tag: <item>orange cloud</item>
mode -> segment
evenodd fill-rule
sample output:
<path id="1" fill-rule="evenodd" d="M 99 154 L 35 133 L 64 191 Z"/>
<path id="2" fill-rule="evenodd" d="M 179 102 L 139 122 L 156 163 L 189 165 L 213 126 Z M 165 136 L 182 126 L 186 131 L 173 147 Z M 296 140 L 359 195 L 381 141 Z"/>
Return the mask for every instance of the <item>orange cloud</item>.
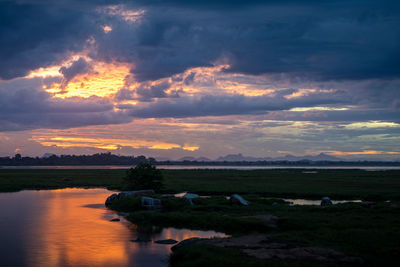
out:
<path id="1" fill-rule="evenodd" d="M 186 145 L 182 147 L 182 149 L 190 151 L 195 151 L 199 149 L 199 147 L 197 146 L 190 146 Z"/>
<path id="2" fill-rule="evenodd" d="M 178 144 L 171 143 L 158 141 L 154 141 L 126 139 L 110 138 L 106 138 L 80 137 L 58 136 L 54 137 L 48 136 L 34 136 L 30 139 L 39 143 L 44 146 L 55 146 L 64 148 L 75 147 L 87 147 L 103 149 L 108 150 L 116 150 L 122 147 L 142 148 L 167 150 L 176 148 L 190 151 L 194 151 L 199 148 L 195 146 L 182 146 Z"/>
<path id="3" fill-rule="evenodd" d="M 96 62 L 93 66 L 93 70 L 89 73 L 78 75 L 75 77 L 62 89 L 60 83 L 53 84 L 51 88 L 46 89 L 47 92 L 54 93 L 56 97 L 62 98 L 73 97 L 82 97 L 86 98 L 91 96 L 108 97 L 114 94 L 124 86 L 125 82 L 125 78 L 130 72 L 130 64 L 114 63 Z"/>
<path id="4" fill-rule="evenodd" d="M 102 27 L 104 32 L 107 33 L 111 31 L 112 31 L 112 27 L 107 25 L 106 25 Z"/>
<path id="5" fill-rule="evenodd" d="M 395 155 L 400 154 L 400 152 L 394 151 L 383 151 L 369 150 L 366 150 L 362 151 L 352 152 L 334 151 L 324 151 L 324 153 L 326 153 L 337 156 L 356 155 Z"/>
<path id="6" fill-rule="evenodd" d="M 122 5 L 110 5 L 100 9 L 98 10 L 101 11 L 113 16 L 118 16 L 122 18 L 124 20 L 128 22 L 135 22 L 139 20 L 145 13 L 145 10 L 136 10 L 128 9 L 126 6 Z"/>
<path id="7" fill-rule="evenodd" d="M 303 97 L 308 96 L 312 94 L 319 93 L 328 93 L 336 91 L 332 89 L 327 90 L 321 89 L 299 89 L 298 91 L 294 92 L 291 94 L 284 96 L 287 99 L 291 99 Z"/>
<path id="8" fill-rule="evenodd" d="M 31 71 L 28 76 L 25 77 L 28 78 L 34 78 L 39 77 L 43 78 L 52 77 L 62 76 L 60 72 L 59 73 L 60 66 L 50 66 L 52 67 L 42 68 L 41 68 Z"/>

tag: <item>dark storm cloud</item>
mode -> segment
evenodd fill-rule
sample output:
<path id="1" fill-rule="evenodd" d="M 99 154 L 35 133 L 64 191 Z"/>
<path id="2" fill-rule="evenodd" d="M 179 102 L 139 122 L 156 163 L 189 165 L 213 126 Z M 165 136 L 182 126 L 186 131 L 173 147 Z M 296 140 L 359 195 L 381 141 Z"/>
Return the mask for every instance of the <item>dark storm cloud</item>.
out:
<path id="1" fill-rule="evenodd" d="M 142 85 L 137 88 L 136 91 L 138 95 L 145 99 L 159 98 L 163 98 L 167 97 L 165 90 L 169 89 L 170 85 L 170 83 L 168 82 L 162 82 L 162 83 L 154 85 Z"/>
<path id="2" fill-rule="evenodd" d="M 145 118 L 152 117 L 187 117 L 210 116 L 219 116 L 243 114 L 265 114 L 270 111 L 289 109 L 293 107 L 302 107 L 313 106 L 317 104 L 344 104 L 348 101 L 342 97 L 331 94 L 316 94 L 311 98 L 287 99 L 283 96 L 295 91 L 290 89 L 288 90 L 283 90 L 273 97 L 267 96 L 250 97 L 242 95 L 226 95 L 216 96 L 208 95 L 197 98 L 182 98 L 171 101 L 170 99 L 166 100 L 160 100 L 155 103 L 151 103 L 144 107 L 140 107 L 130 106 L 132 110 L 130 114 L 135 117 L 141 117 Z"/>
<path id="3" fill-rule="evenodd" d="M 133 73 L 139 81 L 158 79 L 180 73 L 189 68 L 199 66 L 209 66 L 218 61 L 228 62 L 232 67 L 227 71 L 250 74 L 285 73 L 307 77 L 311 79 L 340 79 L 391 78 L 400 76 L 400 54 L 399 50 L 400 36 L 399 17 L 400 5 L 398 1 L 382 1 L 362 0 L 338 1 L 176 1 L 169 1 L 24 1 L 20 4 L 1 2 L 0 13 L 0 78 L 7 79 L 17 77 L 25 74 L 32 69 L 49 65 L 65 57 L 67 52 L 81 50 L 90 36 L 95 37 L 97 50 L 91 55 L 97 59 L 112 60 L 134 63 Z M 101 6 L 124 3 L 123 9 L 146 10 L 139 22 L 130 23 L 117 16 L 98 11 Z M 113 29 L 108 35 L 99 30 L 107 22 Z"/>
<path id="4" fill-rule="evenodd" d="M 152 84 L 149 82 L 144 82 L 140 84 L 137 88 L 133 90 L 125 89 L 124 88 L 118 91 L 115 97 L 116 101 L 131 100 L 138 100 L 144 102 L 152 102 L 156 98 L 176 98 L 180 96 L 177 91 L 169 93 L 165 91 L 171 88 L 171 83 L 168 81 L 163 81 L 156 84 Z"/>
<path id="5" fill-rule="evenodd" d="M 389 79 L 385 80 L 381 79 L 373 79 L 369 80 L 347 81 L 335 82 L 337 81 L 329 82 L 323 82 L 311 83 L 311 88 L 332 89 L 343 92 L 342 93 L 343 98 L 353 105 L 356 105 L 366 110 L 371 109 L 370 111 L 382 109 L 395 110 L 399 111 L 397 104 L 400 98 L 400 79 Z"/>
<path id="6" fill-rule="evenodd" d="M 128 122 L 131 120 L 121 112 L 114 112 L 112 104 L 108 101 L 93 97 L 88 99 L 72 99 L 68 100 L 58 99 L 53 99 L 49 93 L 42 91 L 42 81 L 39 77 L 35 79 L 17 79 L 7 82 L 0 83 L 0 131 L 20 130 L 42 128 L 66 128 L 90 125 L 119 123 Z"/>
<path id="7" fill-rule="evenodd" d="M 83 58 L 79 58 L 79 59 L 75 61 L 68 67 L 61 67 L 59 71 L 63 76 L 64 77 L 63 84 L 65 85 L 76 76 L 80 74 L 82 74 L 88 72 L 91 68 L 90 64 L 84 59 Z"/>
<path id="8" fill-rule="evenodd" d="M 392 1 L 307 1 L 299 3 L 294 1 L 286 1 L 282 4 L 277 1 L 271 1 L 251 3 L 235 2 L 228 6 L 242 5 L 246 8 L 236 8 L 216 9 L 211 7 L 227 5 L 224 1 L 219 4 L 189 2 L 185 4 L 177 1 L 155 2 L 127 5 L 133 8 L 143 8 L 147 11 L 139 23 L 132 25 L 118 24 L 107 38 L 101 41 L 99 47 L 99 57 L 110 58 L 117 58 L 122 61 L 136 62 L 132 72 L 138 80 L 151 80 L 169 76 L 191 67 L 206 66 L 218 60 L 227 61 L 232 67 L 227 71 L 251 74 L 278 73 L 287 73 L 304 76 L 310 79 L 357 79 L 398 77 L 400 73 L 400 54 L 398 48 L 400 42 L 399 11 L 399 3 Z"/>
<path id="9" fill-rule="evenodd" d="M 26 75 L 30 70 L 55 64 L 66 57 L 69 52 L 79 51 L 83 48 L 88 37 L 97 30 L 93 26 L 93 20 L 87 14 L 75 9 L 65 8 L 61 9 L 51 5 L 31 4 L 20 4 L 1 1 L 0 4 L 0 79 L 9 79 Z"/>
<path id="10" fill-rule="evenodd" d="M 185 85 L 191 85 L 189 84 L 193 83 L 194 79 L 196 73 L 194 72 L 192 72 L 188 75 L 187 75 L 183 81 Z"/>
<path id="11" fill-rule="evenodd" d="M 384 109 L 355 109 L 353 110 L 333 110 L 331 111 L 327 110 L 321 111 L 321 110 L 301 112 L 285 111 L 272 112 L 266 115 L 264 119 L 278 120 L 301 121 L 330 122 L 350 122 L 371 121 L 369 120 L 378 121 L 389 121 L 393 122 L 400 123 L 400 111 Z"/>

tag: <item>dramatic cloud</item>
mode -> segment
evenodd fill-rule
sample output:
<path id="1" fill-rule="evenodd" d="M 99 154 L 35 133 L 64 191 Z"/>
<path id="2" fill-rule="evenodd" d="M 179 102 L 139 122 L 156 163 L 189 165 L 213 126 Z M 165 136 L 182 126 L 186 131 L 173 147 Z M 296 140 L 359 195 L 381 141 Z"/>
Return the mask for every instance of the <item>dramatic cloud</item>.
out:
<path id="1" fill-rule="evenodd" d="M 354 79 L 399 77 L 400 57 L 398 50 L 400 28 L 398 23 L 400 4 L 395 1 L 353 1 L 305 2 L 300 5 L 295 1 L 203 1 L 139 1 L 122 4 L 118 1 L 110 1 L 109 6 L 99 5 L 96 1 L 81 3 L 75 1 L 55 3 L 44 1 L 39 4 L 17 4 L 10 2 L 1 2 L 1 54 L 0 77 L 7 79 L 23 75 L 30 70 L 51 64 L 64 57 L 66 53 L 83 50 L 90 38 L 96 41 L 96 49 L 91 55 L 99 59 L 116 59 L 120 61 L 135 63 L 132 72 L 138 80 L 153 80 L 179 73 L 190 67 L 207 66 L 216 61 L 225 60 L 231 64 L 229 71 L 249 74 L 290 73 L 316 79 Z M 106 34 L 102 29 L 106 24 L 111 30 Z"/>
<path id="2" fill-rule="evenodd" d="M 20 130 L 42 128 L 65 128 L 88 125 L 121 123 L 131 121 L 121 112 L 114 112 L 112 103 L 107 100 L 96 98 L 83 99 L 77 98 L 73 98 L 66 100 L 52 98 L 50 94 L 42 90 L 43 83 L 39 77 L 32 79 L 18 79 L 0 84 L 0 131 Z"/>
<path id="3" fill-rule="evenodd" d="M 183 98 L 175 101 L 167 100 L 161 100 L 154 104 L 150 104 L 142 108 L 133 106 L 131 114 L 135 117 L 191 117 L 217 115 L 221 116 L 225 115 L 242 114 L 257 114 L 264 113 L 275 110 L 283 110 L 298 106 L 309 106 L 317 104 L 329 104 L 346 103 L 346 101 L 341 99 L 335 99 L 334 95 L 330 94 L 316 94 L 314 98 L 298 99 L 289 99 L 285 98 L 285 94 L 293 92 L 293 90 L 285 90 L 273 97 L 269 96 L 248 97 L 241 95 L 230 95 L 214 96 L 208 95 L 198 98 Z"/>
<path id="4" fill-rule="evenodd" d="M 399 41 L 398 18 L 399 4 L 393 1 L 375 2 L 348 1 L 344 6 L 342 1 L 321 3 L 307 2 L 303 5 L 290 1 L 280 4 L 274 1 L 240 4 L 246 8 L 221 8 L 226 2 L 178 5 L 174 2 L 158 3 L 154 5 L 150 3 L 126 5 L 126 8 L 147 10 L 141 20 L 135 24 L 116 24 L 113 31 L 99 43 L 99 56 L 135 62 L 135 66 L 132 70 L 138 80 L 158 79 L 182 72 L 189 67 L 206 66 L 218 60 L 225 60 L 232 66 L 228 71 L 251 74 L 283 73 L 306 76 L 312 79 L 345 79 L 390 78 L 399 76 L 399 53 L 396 45 Z M 236 6 L 232 2 L 229 7 Z"/>
<path id="5" fill-rule="evenodd" d="M 171 87 L 171 83 L 168 81 L 162 81 L 157 83 L 143 82 L 133 90 L 125 89 L 121 89 L 116 95 L 116 99 L 120 101 L 127 100 L 139 100 L 143 102 L 151 102 L 155 98 L 168 98 L 170 97 L 175 98 L 179 97 L 178 93 L 177 91 L 169 92 L 165 92 Z"/>
<path id="6" fill-rule="evenodd" d="M 61 67 L 59 71 L 64 77 L 63 83 L 63 87 L 65 87 L 71 79 L 72 80 L 75 76 L 88 72 L 91 68 L 91 67 L 85 59 L 81 58 L 79 58 L 79 59 L 73 62 L 70 67 L 64 67 L 66 66 Z"/>
<path id="7" fill-rule="evenodd" d="M 31 70 L 55 64 L 69 56 L 69 52 L 80 51 L 84 48 L 89 37 L 97 32 L 94 24 L 93 17 L 89 14 L 82 12 L 78 9 L 68 8 L 61 9 L 56 6 L 44 4 L 19 4 L 6 1 L 0 1 L 0 16 L 1 20 L 0 27 L 0 78 L 5 79 L 9 79 L 26 75 Z"/>

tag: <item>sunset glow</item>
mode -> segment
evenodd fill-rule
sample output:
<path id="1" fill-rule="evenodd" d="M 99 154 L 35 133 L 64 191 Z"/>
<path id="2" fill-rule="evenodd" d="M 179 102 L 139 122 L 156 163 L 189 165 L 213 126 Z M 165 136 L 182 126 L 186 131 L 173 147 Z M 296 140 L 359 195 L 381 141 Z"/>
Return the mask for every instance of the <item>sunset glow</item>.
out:
<path id="1" fill-rule="evenodd" d="M 366 150 L 368 151 L 351 152 L 333 151 L 326 151 L 326 153 L 328 153 L 332 155 L 340 156 L 351 155 L 380 155 L 384 154 L 393 155 L 399 155 L 400 153 L 400 151 L 394 151 L 388 152 L 384 151 Z"/>
<path id="2" fill-rule="evenodd" d="M 55 84 L 51 87 L 46 89 L 46 92 L 55 93 L 55 97 L 63 98 L 72 97 L 88 97 L 92 96 L 107 97 L 112 95 L 119 91 L 124 85 L 125 76 L 129 75 L 129 67 L 125 64 L 116 65 L 111 63 L 96 63 L 90 73 L 81 74 L 75 77 L 63 88 L 61 88 L 61 83 Z"/>
<path id="3" fill-rule="evenodd" d="M 175 144 L 159 142 L 155 141 L 137 140 L 117 139 L 97 138 L 73 137 L 36 137 L 38 136 L 32 138 L 32 140 L 37 142 L 44 146 L 52 147 L 52 146 L 64 148 L 73 147 L 89 147 L 110 150 L 116 150 L 123 146 L 127 146 L 133 148 L 165 149 L 180 148 L 191 151 L 198 149 L 198 147 L 182 146 Z"/>

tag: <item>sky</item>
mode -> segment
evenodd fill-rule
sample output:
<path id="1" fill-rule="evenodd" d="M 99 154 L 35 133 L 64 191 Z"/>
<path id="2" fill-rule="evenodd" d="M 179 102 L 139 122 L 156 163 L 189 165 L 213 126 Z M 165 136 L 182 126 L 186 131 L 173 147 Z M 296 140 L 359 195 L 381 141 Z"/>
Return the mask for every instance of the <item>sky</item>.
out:
<path id="1" fill-rule="evenodd" d="M 0 156 L 12 156 L 17 153 L 27 156 L 40 156 L 45 153 L 64 154 L 90 154 L 104 152 L 123 155 L 142 155 L 160 158 L 177 159 L 184 156 L 216 158 L 223 155 L 240 153 L 255 157 L 279 157 L 285 155 L 315 155 L 322 153 L 349 159 L 374 159 L 391 160 L 400 158 L 400 2 L 385 0 L 304 0 L 245 0 L 164 0 L 110 1 L 87 0 L 30 0 L 8 1 L 0 0 Z"/>

